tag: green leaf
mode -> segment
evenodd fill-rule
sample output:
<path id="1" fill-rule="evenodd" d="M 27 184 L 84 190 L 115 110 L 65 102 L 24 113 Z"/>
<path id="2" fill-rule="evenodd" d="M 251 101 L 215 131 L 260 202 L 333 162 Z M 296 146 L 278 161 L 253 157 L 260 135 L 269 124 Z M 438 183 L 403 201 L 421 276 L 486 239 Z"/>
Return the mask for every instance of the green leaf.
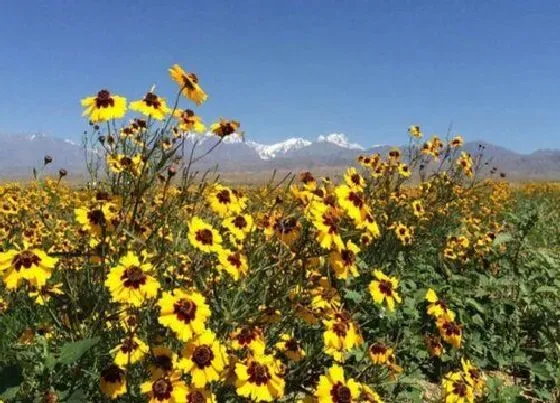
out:
<path id="1" fill-rule="evenodd" d="M 72 364 L 76 362 L 90 349 L 100 341 L 99 337 L 89 339 L 85 339 L 77 342 L 66 343 L 62 345 L 58 362 L 62 364 Z"/>
<path id="2" fill-rule="evenodd" d="M 355 303 L 356 303 L 360 302 L 361 298 L 361 294 L 354 290 L 347 290 L 344 295 L 345 295 L 345 298 L 350 300 Z"/>
<path id="3" fill-rule="evenodd" d="M 4 392 L 0 394 L 0 398 L 5 399 L 15 399 L 16 396 L 20 388 L 21 387 L 17 386 L 15 387 L 11 387 L 5 390 L 4 391 Z"/>
<path id="4" fill-rule="evenodd" d="M 465 298 L 465 302 L 469 305 L 475 308 L 478 312 L 483 313 L 485 312 L 485 308 L 480 304 L 473 299 L 468 297 L 469 298 Z"/>
<path id="5" fill-rule="evenodd" d="M 535 291 L 536 294 L 549 293 L 556 295 L 557 295 L 558 290 L 554 287 L 544 285 L 537 288 Z"/>

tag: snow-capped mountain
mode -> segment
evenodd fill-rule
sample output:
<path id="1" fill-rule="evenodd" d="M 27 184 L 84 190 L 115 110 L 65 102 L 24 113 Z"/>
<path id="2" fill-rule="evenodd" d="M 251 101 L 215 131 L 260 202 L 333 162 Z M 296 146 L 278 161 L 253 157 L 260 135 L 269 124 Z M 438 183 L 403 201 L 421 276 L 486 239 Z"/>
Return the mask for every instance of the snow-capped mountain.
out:
<path id="1" fill-rule="evenodd" d="M 316 141 L 320 143 L 330 143 L 344 148 L 360 150 L 365 150 L 365 148 L 359 144 L 355 143 L 350 143 L 346 135 L 339 133 L 331 133 L 333 134 L 323 135 L 319 136 Z"/>
<path id="2" fill-rule="evenodd" d="M 301 138 L 289 138 L 282 142 L 277 143 L 269 145 L 261 144 L 252 141 L 248 141 L 247 144 L 255 149 L 261 159 L 266 160 L 272 159 L 280 155 L 284 155 L 289 152 L 298 149 L 309 146 L 313 143 L 311 141 Z"/>

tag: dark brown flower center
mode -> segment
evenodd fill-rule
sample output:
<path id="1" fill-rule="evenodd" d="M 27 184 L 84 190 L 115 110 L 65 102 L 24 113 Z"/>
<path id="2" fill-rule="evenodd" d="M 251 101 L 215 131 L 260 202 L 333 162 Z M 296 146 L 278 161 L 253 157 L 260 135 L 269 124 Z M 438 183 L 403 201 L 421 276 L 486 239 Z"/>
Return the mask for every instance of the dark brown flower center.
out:
<path id="1" fill-rule="evenodd" d="M 353 264 L 355 257 L 355 255 L 353 251 L 347 249 L 343 249 L 341 252 L 341 258 L 344 263 L 345 266 L 350 266 Z"/>
<path id="2" fill-rule="evenodd" d="M 235 227 L 239 229 L 243 229 L 247 227 L 248 224 L 246 219 L 242 216 L 238 216 L 234 219 L 233 223 Z"/>
<path id="3" fill-rule="evenodd" d="M 152 384 L 152 390 L 154 398 L 160 401 L 170 399 L 173 388 L 172 384 L 169 379 L 164 378 L 160 378 Z"/>
<path id="4" fill-rule="evenodd" d="M 219 202 L 223 204 L 227 204 L 231 203 L 231 198 L 229 190 L 225 189 L 220 191 L 219 191 L 216 196 Z"/>
<path id="5" fill-rule="evenodd" d="M 161 102 L 158 97 L 158 96 L 151 92 L 148 92 L 145 96 L 144 100 L 145 104 L 149 107 L 154 107 L 152 108 L 157 109 L 161 107 Z"/>
<path id="6" fill-rule="evenodd" d="M 268 368 L 264 365 L 260 364 L 256 362 L 251 362 L 248 369 L 249 378 L 249 382 L 257 384 L 257 387 L 267 383 L 271 378 Z"/>
<path id="7" fill-rule="evenodd" d="M 87 216 L 89 222 L 95 225 L 103 225 L 106 221 L 104 213 L 99 209 L 96 209 L 88 211 Z"/>
<path id="8" fill-rule="evenodd" d="M 463 381 L 457 381 L 453 382 L 453 394 L 454 394 L 461 397 L 465 397 L 467 393 L 467 386 L 465 382 Z"/>
<path id="9" fill-rule="evenodd" d="M 131 337 L 128 337 L 123 343 L 120 348 L 120 350 L 124 353 L 130 353 L 135 351 L 138 347 L 139 346 L 137 342 Z"/>
<path id="10" fill-rule="evenodd" d="M 206 399 L 203 393 L 199 390 L 193 390 L 188 394 L 187 399 L 187 403 L 205 403 Z"/>
<path id="11" fill-rule="evenodd" d="M 107 90 L 102 90 L 98 92 L 95 102 L 96 100 L 96 107 L 99 108 L 103 108 L 114 107 L 115 103 L 114 98 L 112 98 L 109 91 Z"/>
<path id="12" fill-rule="evenodd" d="M 362 194 L 358 192 L 350 192 L 348 198 L 348 200 L 352 202 L 354 206 L 358 208 L 362 208 L 364 201 L 362 197 Z"/>
<path id="13" fill-rule="evenodd" d="M 287 351 L 296 352 L 299 350 L 299 346 L 297 342 L 294 338 L 292 338 L 285 342 L 285 347 Z"/>
<path id="14" fill-rule="evenodd" d="M 214 355 L 210 346 L 206 345 L 200 345 L 202 346 L 197 346 L 193 352 L 192 357 L 192 361 L 197 365 L 200 370 L 211 365 L 213 358 L 214 360 Z"/>
<path id="15" fill-rule="evenodd" d="M 142 285 L 146 285 L 146 276 L 141 268 L 137 266 L 131 266 L 127 267 L 121 278 L 124 282 L 125 287 L 133 288 L 138 289 Z"/>
<path id="16" fill-rule="evenodd" d="M 283 234 L 289 233 L 293 231 L 296 227 L 297 225 L 297 221 L 296 219 L 292 217 L 293 218 L 282 219 L 278 219 L 275 224 L 274 227 L 275 230 Z"/>
<path id="17" fill-rule="evenodd" d="M 227 257 L 228 262 L 233 266 L 239 268 L 240 268 L 242 264 L 240 256 L 238 252 L 232 254 Z"/>
<path id="18" fill-rule="evenodd" d="M 332 328 L 333 332 L 338 336 L 343 337 L 345 337 L 349 329 L 349 323 L 345 321 L 341 321 L 334 324 Z"/>
<path id="19" fill-rule="evenodd" d="M 101 372 L 101 376 L 106 382 L 111 383 L 117 383 L 121 382 L 124 378 L 124 371 L 115 364 L 112 364 L 106 368 Z"/>
<path id="20" fill-rule="evenodd" d="M 356 185 L 359 185 L 361 182 L 361 176 L 358 174 L 356 173 L 351 176 L 351 182 Z"/>
<path id="21" fill-rule="evenodd" d="M 369 348 L 369 352 L 374 355 L 382 355 L 386 353 L 388 349 L 387 348 L 385 345 L 378 343 L 374 343 L 376 344 L 372 344 Z"/>
<path id="22" fill-rule="evenodd" d="M 41 261 L 41 257 L 36 256 L 32 251 L 26 250 L 20 253 L 13 258 L 12 264 L 16 271 L 20 271 L 22 267 L 28 269 L 34 266 L 39 266 Z"/>
<path id="23" fill-rule="evenodd" d="M 301 177 L 301 181 L 306 184 L 311 183 L 315 181 L 315 179 L 312 174 L 308 171 L 307 171 L 303 173 L 302 172 L 300 179 Z"/>
<path id="24" fill-rule="evenodd" d="M 450 336 L 455 335 L 460 335 L 461 333 L 461 328 L 456 323 L 452 322 L 445 322 L 443 326 L 444 330 L 445 328 L 446 335 Z"/>
<path id="25" fill-rule="evenodd" d="M 195 238 L 196 240 L 204 245 L 212 245 L 213 243 L 213 235 L 211 230 L 209 229 L 203 229 L 196 231 Z"/>
<path id="26" fill-rule="evenodd" d="M 174 304 L 174 312 L 178 319 L 188 324 L 189 323 L 194 320 L 196 312 L 196 306 L 191 300 L 182 299 Z"/>
<path id="27" fill-rule="evenodd" d="M 161 369 L 165 371 L 171 371 L 173 366 L 172 359 L 169 355 L 164 354 L 160 354 L 155 356 L 154 361 L 154 366 L 159 369 Z"/>
<path id="28" fill-rule="evenodd" d="M 352 401 L 352 398 L 350 389 L 340 382 L 338 382 L 332 387 L 331 391 L 331 395 L 333 402 L 338 403 L 347 403 Z"/>
<path id="29" fill-rule="evenodd" d="M 381 280 L 379 280 L 379 291 L 383 294 L 387 296 L 392 296 L 393 291 L 392 289 L 392 285 L 390 281 L 383 279 Z"/>
<path id="30" fill-rule="evenodd" d="M 338 230 L 340 222 L 340 218 L 333 212 L 329 210 L 329 211 L 325 212 L 322 217 L 323 219 L 323 224 L 329 228 L 329 233 L 334 233 L 338 232 Z"/>
<path id="31" fill-rule="evenodd" d="M 258 335 L 256 330 L 252 329 L 246 327 L 242 329 L 236 337 L 238 343 L 242 345 L 246 345 L 250 344 L 253 340 L 256 340 Z"/>

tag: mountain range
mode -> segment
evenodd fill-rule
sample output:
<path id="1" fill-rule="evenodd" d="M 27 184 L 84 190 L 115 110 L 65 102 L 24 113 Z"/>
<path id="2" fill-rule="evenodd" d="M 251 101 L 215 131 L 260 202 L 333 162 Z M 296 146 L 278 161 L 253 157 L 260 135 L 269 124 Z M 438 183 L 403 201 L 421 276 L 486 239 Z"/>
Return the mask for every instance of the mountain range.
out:
<path id="1" fill-rule="evenodd" d="M 242 175 L 251 173 L 268 174 L 275 170 L 297 172 L 303 170 L 311 170 L 318 173 L 329 172 L 335 173 L 347 166 L 354 164 L 358 155 L 376 153 L 386 154 L 391 147 L 387 145 L 377 145 L 366 147 L 350 141 L 344 134 L 335 133 L 321 136 L 312 141 L 302 138 L 289 138 L 284 141 L 273 144 L 262 144 L 234 135 L 228 137 L 211 153 L 198 163 L 197 170 L 204 170 L 218 165 L 218 172 Z M 84 174 L 84 152 L 80 144 L 74 141 L 40 134 L 30 135 L 0 135 L 0 179 L 23 178 L 31 175 L 32 168 L 41 166 L 45 155 L 53 156 L 53 162 L 49 167 L 49 171 L 57 172 L 59 168 L 64 168 L 72 175 L 79 176 Z M 485 142 L 467 142 L 462 149 L 473 154 L 483 146 L 485 158 L 490 159 L 490 166 L 496 166 L 500 172 L 505 172 L 510 178 L 525 179 L 560 180 L 560 150 L 550 149 L 538 150 L 529 154 L 520 154 L 503 147 Z M 205 135 L 192 135 L 187 138 L 186 146 L 190 149 L 196 143 L 194 155 L 201 155 L 210 149 L 217 141 L 217 137 Z"/>

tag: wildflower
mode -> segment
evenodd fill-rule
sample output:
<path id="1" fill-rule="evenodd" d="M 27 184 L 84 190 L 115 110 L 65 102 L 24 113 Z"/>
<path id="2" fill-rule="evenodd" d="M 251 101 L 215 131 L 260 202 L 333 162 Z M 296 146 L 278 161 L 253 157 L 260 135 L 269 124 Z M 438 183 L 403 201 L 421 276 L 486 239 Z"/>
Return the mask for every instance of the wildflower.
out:
<path id="1" fill-rule="evenodd" d="M 187 390 L 185 400 L 188 403 L 217 403 L 216 397 L 214 395 L 210 390 L 192 387 L 193 386 L 187 386 Z"/>
<path id="2" fill-rule="evenodd" d="M 116 155 L 107 154 L 106 159 L 107 165 L 111 172 L 118 173 L 127 172 L 134 176 L 138 176 L 141 172 L 144 164 L 141 154 L 134 155 L 132 158 L 123 154 L 114 154 Z"/>
<path id="3" fill-rule="evenodd" d="M 340 227 L 342 220 L 343 212 L 338 208 L 321 203 L 313 203 L 310 209 L 312 216 L 312 222 L 317 230 L 316 237 L 321 247 L 325 249 L 337 248 L 338 250 L 345 248 L 340 233 Z"/>
<path id="4" fill-rule="evenodd" d="M 344 175 L 344 180 L 347 185 L 352 188 L 355 188 L 359 190 L 363 189 L 363 188 L 365 184 L 365 179 L 357 172 L 356 168 L 352 167 L 349 167 Z"/>
<path id="5" fill-rule="evenodd" d="M 423 217 L 425 211 L 422 203 L 420 200 L 414 200 L 412 203 L 412 210 L 414 215 L 418 218 L 419 218 Z"/>
<path id="6" fill-rule="evenodd" d="M 173 80 L 178 84 L 181 90 L 182 95 L 191 100 L 198 106 L 207 100 L 207 95 L 202 89 L 199 85 L 199 79 L 195 73 L 185 72 L 181 66 L 175 63 L 169 70 L 170 75 Z"/>
<path id="7" fill-rule="evenodd" d="M 173 372 L 176 368 L 177 359 L 177 355 L 168 348 L 163 346 L 157 346 L 152 349 L 150 356 L 151 356 L 151 361 L 148 367 L 151 374 L 152 378 L 158 378 L 163 377 Z"/>
<path id="8" fill-rule="evenodd" d="M 360 384 L 360 391 L 359 402 L 364 403 L 384 403 L 378 394 L 378 393 L 373 390 L 368 386 L 364 384 Z"/>
<path id="9" fill-rule="evenodd" d="M 457 148 L 463 146 L 464 142 L 463 138 L 460 136 L 455 136 L 449 143 L 451 147 Z"/>
<path id="10" fill-rule="evenodd" d="M 146 116 L 151 117 L 157 120 L 163 120 L 170 110 L 167 106 L 165 99 L 157 96 L 154 92 L 150 91 L 146 93 L 143 99 L 131 102 L 130 105 L 130 109 L 136 111 L 140 112 Z"/>
<path id="11" fill-rule="evenodd" d="M 238 251 L 233 251 L 226 249 L 219 249 L 218 253 L 218 257 L 220 264 L 217 268 L 225 271 L 232 276 L 234 280 L 238 280 L 242 276 L 247 274 L 248 269 L 247 258 L 242 254 Z"/>
<path id="12" fill-rule="evenodd" d="M 114 363 L 120 367 L 123 368 L 130 364 L 132 364 L 143 359 L 146 354 L 149 350 L 148 346 L 134 335 L 129 335 L 117 346 L 112 351 L 115 355 L 114 359 Z"/>
<path id="13" fill-rule="evenodd" d="M 197 217 L 194 217 L 189 224 L 189 229 L 188 238 L 192 246 L 204 252 L 218 252 L 222 239 L 218 231 L 214 229 L 211 225 L 207 223 L 203 220 Z"/>
<path id="14" fill-rule="evenodd" d="M 112 222 L 116 217 L 116 206 L 112 203 L 107 202 L 89 207 L 82 207 L 74 210 L 76 221 L 81 225 L 81 229 L 96 235 L 102 234 L 104 230 L 109 230 L 113 227 Z"/>
<path id="15" fill-rule="evenodd" d="M 294 337 L 284 333 L 280 335 L 280 341 L 276 343 L 276 349 L 286 355 L 287 358 L 295 362 L 301 361 L 305 356 L 305 352 L 302 348 L 300 344 Z"/>
<path id="16" fill-rule="evenodd" d="M 412 172 L 411 171 L 408 165 L 404 163 L 399 163 L 398 168 L 398 172 L 400 176 L 405 177 L 405 178 L 410 176 Z"/>
<path id="17" fill-rule="evenodd" d="M 334 364 L 328 371 L 326 375 L 321 375 L 319 382 L 314 394 L 319 403 L 325 403 L 360 402 L 359 398 L 361 390 L 361 386 L 359 383 L 352 379 L 345 380 L 343 368 L 336 364 Z"/>
<path id="18" fill-rule="evenodd" d="M 455 372 L 448 372 L 444 377 L 442 383 L 445 403 L 470 403 L 474 402 L 474 395 L 472 386 L 465 377 L 463 373 L 457 371 Z"/>
<path id="19" fill-rule="evenodd" d="M 81 104 L 85 109 L 82 116 L 88 116 L 89 120 L 94 123 L 106 121 L 117 118 L 122 118 L 126 112 L 126 98 L 120 96 L 112 95 L 108 90 L 104 89 L 99 91 L 95 97 L 87 97 L 81 100 Z"/>
<path id="20" fill-rule="evenodd" d="M 294 217 L 278 217 L 273 225 L 273 229 L 277 237 L 288 246 L 291 246 L 299 236 L 301 231 L 301 225 L 299 221 Z"/>
<path id="21" fill-rule="evenodd" d="M 462 168 L 464 174 L 468 177 L 472 176 L 473 174 L 473 162 L 470 154 L 465 152 L 462 152 L 460 156 L 457 160 L 456 162 L 458 166 Z"/>
<path id="22" fill-rule="evenodd" d="M 363 341 L 356 324 L 353 323 L 349 315 L 344 312 L 339 312 L 334 314 L 332 319 L 323 321 L 326 328 L 323 334 L 324 348 L 325 353 L 333 356 L 333 359 L 338 362 L 343 361 L 343 354 L 351 350 L 356 346 L 360 345 Z"/>
<path id="23" fill-rule="evenodd" d="M 238 196 L 230 188 L 216 183 L 213 187 L 207 198 L 211 209 L 216 213 L 222 217 L 224 217 L 240 213 L 244 206 L 242 201 L 240 201 Z"/>
<path id="24" fill-rule="evenodd" d="M 220 379 L 220 375 L 224 369 L 227 363 L 227 357 L 225 348 L 217 341 L 215 336 L 212 332 L 207 330 L 184 345 L 181 355 L 182 357 L 178 363 L 178 367 L 191 375 L 193 385 L 197 388 L 202 388 L 206 385 L 212 382 Z"/>
<path id="25" fill-rule="evenodd" d="M 425 338 L 425 342 L 428 350 L 431 356 L 436 357 L 437 357 L 441 356 L 444 351 L 444 347 L 441 341 L 441 339 L 442 338 L 431 335 L 429 335 Z"/>
<path id="26" fill-rule="evenodd" d="M 413 137 L 418 138 L 422 137 L 423 134 L 419 126 L 417 125 L 411 125 L 410 127 L 409 125 L 408 131 L 409 135 Z"/>
<path id="27" fill-rule="evenodd" d="M 263 354 L 265 347 L 265 341 L 263 333 L 261 329 L 257 327 L 251 326 L 243 326 L 245 327 L 238 328 L 230 334 L 231 346 L 232 350 L 239 350 L 244 348 L 248 349 L 255 354 Z"/>
<path id="28" fill-rule="evenodd" d="M 442 315 L 446 314 L 452 320 L 454 320 L 455 315 L 447 306 L 443 300 L 439 299 L 433 289 L 429 288 L 426 293 L 426 299 L 429 304 L 427 310 L 427 314 L 436 318 Z"/>
<path id="29" fill-rule="evenodd" d="M 396 291 L 398 284 L 398 279 L 395 277 L 391 277 L 387 276 L 377 269 L 372 272 L 376 279 L 371 281 L 369 288 L 370 293 L 373 299 L 378 304 L 382 304 L 385 300 L 389 312 L 393 312 L 395 307 L 395 303 L 401 303 L 401 298 Z"/>
<path id="30" fill-rule="evenodd" d="M 48 286 L 46 285 L 34 291 L 29 292 L 29 297 L 34 298 L 35 303 L 39 305 L 44 305 L 49 302 L 52 296 L 57 295 L 63 295 L 64 293 L 61 288 L 62 288 L 62 283 L 59 283 L 52 286 Z"/>
<path id="31" fill-rule="evenodd" d="M 274 359 L 272 355 L 261 354 L 248 357 L 246 362 L 237 363 L 235 367 L 235 373 L 237 377 L 235 384 L 238 396 L 249 398 L 254 401 L 274 401 L 284 396 L 285 382 L 281 375 L 282 374 L 280 362 Z"/>
<path id="32" fill-rule="evenodd" d="M 258 324 L 269 324 L 278 323 L 282 318 L 282 314 L 279 310 L 274 308 L 270 306 L 260 305 L 258 308 L 261 315 L 257 318 Z"/>
<path id="33" fill-rule="evenodd" d="M 237 240 L 243 241 L 246 237 L 248 233 L 252 231 L 253 227 L 253 220 L 250 214 L 239 214 L 228 218 L 224 219 L 223 226 L 227 229 L 234 235 Z"/>
<path id="34" fill-rule="evenodd" d="M 142 393 L 147 395 L 149 403 L 176 403 L 185 402 L 185 398 L 187 390 L 184 381 L 181 380 L 180 373 L 176 372 L 168 376 L 164 376 L 147 381 L 141 384 L 140 388 Z"/>
<path id="35" fill-rule="evenodd" d="M 458 325 L 454 321 L 449 314 L 443 314 L 436 318 L 436 324 L 439 330 L 440 334 L 444 341 L 452 345 L 456 348 L 460 348 L 462 336 L 462 325 Z"/>
<path id="36" fill-rule="evenodd" d="M 32 248 L 20 250 L 10 249 L 5 252 L 0 252 L 0 271 L 6 288 L 11 289 L 16 289 L 24 279 L 36 288 L 40 288 L 44 286 L 47 280 L 51 277 L 53 269 L 59 259 L 50 257 L 42 250 Z"/>
<path id="37" fill-rule="evenodd" d="M 353 220 L 358 223 L 362 221 L 363 216 L 367 209 L 365 200 L 363 192 L 351 188 L 347 185 L 343 184 L 336 187 L 335 191 L 338 201 L 340 205 Z"/>
<path id="38" fill-rule="evenodd" d="M 173 115 L 177 120 L 179 129 L 185 132 L 189 132 L 193 131 L 199 133 L 205 132 L 206 128 L 202 122 L 200 116 L 196 115 L 192 110 L 188 109 L 184 110 L 176 109 Z"/>
<path id="39" fill-rule="evenodd" d="M 204 297 L 199 293 L 195 291 L 187 292 L 177 288 L 171 293 L 164 293 L 157 303 L 161 310 L 158 320 L 161 324 L 169 328 L 174 331 L 179 339 L 183 341 L 189 341 L 195 335 L 201 334 L 205 329 L 205 325 L 211 314 L 210 309 L 206 303 Z"/>
<path id="40" fill-rule="evenodd" d="M 467 380 L 473 387 L 475 393 L 483 392 L 486 381 L 485 381 L 483 372 L 479 369 L 474 366 L 470 361 L 463 358 L 461 358 L 461 362 L 463 371 Z"/>
<path id="41" fill-rule="evenodd" d="M 393 349 L 381 343 L 374 343 L 369 346 L 368 351 L 369 356 L 373 364 L 384 364 L 388 362 L 389 358 L 393 352 Z"/>
<path id="42" fill-rule="evenodd" d="M 347 279 L 350 275 L 354 277 L 360 276 L 356 266 L 356 261 L 357 255 L 361 249 L 350 240 L 348 240 L 346 246 L 339 251 L 337 250 L 333 250 L 330 255 L 330 260 L 336 279 Z"/>
<path id="43" fill-rule="evenodd" d="M 109 289 L 113 301 L 134 306 L 141 306 L 146 300 L 155 298 L 160 287 L 159 283 L 151 274 L 153 270 L 153 266 L 148 263 L 141 264 L 139 258 L 132 251 L 128 251 L 126 255 L 120 259 L 119 264 L 111 268 L 104 285 Z"/>
<path id="44" fill-rule="evenodd" d="M 211 132 L 218 137 L 223 138 L 233 134 L 239 129 L 240 125 L 239 121 L 231 120 L 227 120 L 222 118 L 217 122 L 212 124 L 210 128 Z"/>
<path id="45" fill-rule="evenodd" d="M 113 400 L 126 393 L 126 378 L 125 373 L 120 367 L 115 364 L 111 364 L 107 367 L 101 371 L 100 381 L 99 386 L 102 393 L 109 399 Z"/>
<path id="46" fill-rule="evenodd" d="M 394 230 L 397 237 L 397 239 L 399 239 L 403 245 L 408 245 L 412 243 L 412 229 L 400 222 L 397 222 L 391 226 Z"/>

